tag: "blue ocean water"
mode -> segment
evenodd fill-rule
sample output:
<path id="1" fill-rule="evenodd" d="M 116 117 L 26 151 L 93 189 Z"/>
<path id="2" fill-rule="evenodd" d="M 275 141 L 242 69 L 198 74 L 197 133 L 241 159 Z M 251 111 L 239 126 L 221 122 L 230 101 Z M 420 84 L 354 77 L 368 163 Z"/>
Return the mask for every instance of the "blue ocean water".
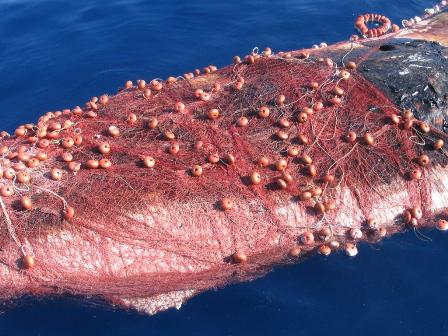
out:
<path id="1" fill-rule="evenodd" d="M 0 0 L 0 128 L 12 131 L 16 125 L 35 121 L 42 113 L 80 104 L 92 96 L 114 91 L 128 79 L 162 77 L 181 74 L 209 64 L 226 65 L 235 54 L 244 55 L 256 47 L 270 46 L 274 50 L 298 49 L 323 41 L 330 43 L 345 39 L 353 32 L 353 22 L 356 15 L 366 12 L 381 12 L 397 22 L 401 19 L 420 14 L 433 1 L 387 0 L 287 0 L 267 1 L 257 0 L 195 1 L 93 0 L 64 1 L 32 0 Z M 262 279 L 203 294 L 191 300 L 179 310 L 171 310 L 151 317 L 68 299 L 28 300 L 15 307 L 2 310 L 0 316 L 0 335 L 288 335 L 448 335 L 448 316 L 446 312 L 448 276 L 448 250 L 447 235 L 435 232 L 426 232 L 433 242 L 420 241 L 413 232 L 398 236 L 374 246 L 361 246 L 359 256 L 353 259 L 340 255 L 312 258 L 298 265 L 279 268 Z"/>

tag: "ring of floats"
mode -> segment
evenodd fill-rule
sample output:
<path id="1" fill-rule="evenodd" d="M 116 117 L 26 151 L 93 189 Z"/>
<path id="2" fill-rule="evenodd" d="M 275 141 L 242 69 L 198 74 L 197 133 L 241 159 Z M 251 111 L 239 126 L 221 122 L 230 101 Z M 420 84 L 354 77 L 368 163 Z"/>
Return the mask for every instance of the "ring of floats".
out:
<path id="1" fill-rule="evenodd" d="M 390 19 L 383 15 L 377 14 L 366 14 L 358 16 L 355 22 L 355 27 L 360 33 L 363 37 L 368 38 L 379 37 L 384 35 L 388 33 L 389 31 L 394 32 L 398 32 L 400 29 L 398 25 L 392 23 Z M 380 26 L 373 28 L 369 29 L 367 25 L 369 23 L 376 23 Z"/>

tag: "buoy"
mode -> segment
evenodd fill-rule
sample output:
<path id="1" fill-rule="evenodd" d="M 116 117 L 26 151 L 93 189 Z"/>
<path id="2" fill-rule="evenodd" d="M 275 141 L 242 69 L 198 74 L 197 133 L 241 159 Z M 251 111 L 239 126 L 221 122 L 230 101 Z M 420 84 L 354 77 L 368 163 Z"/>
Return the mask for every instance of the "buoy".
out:
<path id="1" fill-rule="evenodd" d="M 218 154 L 210 154 L 207 159 L 208 159 L 209 162 L 215 164 L 219 162 L 220 158 Z"/>
<path id="2" fill-rule="evenodd" d="M 254 185 L 260 184 L 262 179 L 260 173 L 255 171 L 256 172 L 252 172 L 252 174 L 250 176 L 251 183 Z"/>
<path id="3" fill-rule="evenodd" d="M 194 165 L 191 170 L 191 174 L 195 177 L 198 177 L 202 175 L 203 169 L 201 165 Z"/>
<path id="4" fill-rule="evenodd" d="M 91 169 L 95 169 L 99 168 L 99 162 L 98 160 L 90 159 L 92 160 L 88 160 L 86 163 L 87 168 Z"/>
<path id="5" fill-rule="evenodd" d="M 220 201 L 220 203 L 221 209 L 227 211 L 232 209 L 234 205 L 232 200 L 228 198 L 222 198 Z"/>
<path id="6" fill-rule="evenodd" d="M 301 250 L 299 246 L 296 245 L 290 248 L 292 249 L 289 250 L 289 254 L 290 256 L 295 258 L 299 256 L 301 252 Z"/>
<path id="7" fill-rule="evenodd" d="M 237 125 L 240 127 L 246 127 L 248 125 L 249 121 L 246 117 L 243 116 L 241 117 L 237 120 Z"/>
<path id="8" fill-rule="evenodd" d="M 436 225 L 436 228 L 441 231 L 447 231 L 448 229 L 448 222 L 447 220 L 439 219 Z"/>
<path id="9" fill-rule="evenodd" d="M 33 256 L 29 255 L 25 255 L 24 257 L 23 255 L 22 261 L 23 267 L 26 269 L 30 269 L 34 267 L 35 265 L 35 258 Z"/>
<path id="10" fill-rule="evenodd" d="M 26 210 L 30 210 L 32 207 L 33 206 L 31 198 L 27 196 L 23 196 L 21 199 L 21 203 L 22 207 Z"/>
<path id="11" fill-rule="evenodd" d="M 358 250 L 355 244 L 350 243 L 346 243 L 345 247 L 345 251 L 348 256 L 353 257 L 357 255 L 358 254 Z"/>
<path id="12" fill-rule="evenodd" d="M 145 166 L 145 167 L 149 168 L 153 168 L 155 166 L 156 162 L 154 158 L 150 156 L 146 156 L 143 158 L 143 162 Z"/>
<path id="13" fill-rule="evenodd" d="M 318 253 L 322 255 L 327 256 L 331 254 L 331 248 L 329 246 L 325 245 L 321 245 L 318 250 Z"/>
<path id="14" fill-rule="evenodd" d="M 263 106 L 259 108 L 258 115 L 261 118 L 266 118 L 270 115 L 270 111 L 268 107 L 264 106 Z"/>
<path id="15" fill-rule="evenodd" d="M 304 232 L 300 237 L 300 241 L 305 245 L 312 245 L 314 242 L 314 236 L 312 232 L 306 231 L 308 232 Z"/>
<path id="16" fill-rule="evenodd" d="M 64 210 L 64 214 L 63 212 L 64 218 L 65 220 L 70 222 L 74 217 L 75 212 L 73 207 L 69 206 L 67 206 Z"/>
<path id="17" fill-rule="evenodd" d="M 360 229 L 356 228 L 352 228 L 351 230 L 350 228 L 349 234 L 352 239 L 357 240 L 362 238 L 362 231 Z"/>
<path id="18" fill-rule="evenodd" d="M 232 259 L 234 263 L 243 263 L 247 261 L 247 257 L 246 254 L 241 251 L 237 251 L 232 255 Z"/>
<path id="19" fill-rule="evenodd" d="M 99 152 L 103 154 L 107 154 L 110 153 L 111 149 L 111 148 L 110 144 L 106 142 L 102 142 L 98 147 Z"/>
<path id="20" fill-rule="evenodd" d="M 52 168 L 51 172 L 50 173 L 51 177 L 54 181 L 58 181 L 62 179 L 62 174 L 63 174 L 61 169 L 56 168 Z"/>

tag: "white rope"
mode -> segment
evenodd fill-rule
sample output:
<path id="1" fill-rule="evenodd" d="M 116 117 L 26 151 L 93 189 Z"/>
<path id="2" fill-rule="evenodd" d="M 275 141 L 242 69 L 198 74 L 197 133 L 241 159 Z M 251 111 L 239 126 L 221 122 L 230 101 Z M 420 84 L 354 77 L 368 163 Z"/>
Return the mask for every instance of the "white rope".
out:
<path id="1" fill-rule="evenodd" d="M 51 194 L 58 198 L 62 201 L 64 206 L 64 211 L 67 208 L 68 204 L 66 200 L 61 196 L 54 192 L 48 189 L 41 187 L 34 185 L 36 186 L 32 186 L 35 188 Z"/>
<path id="2" fill-rule="evenodd" d="M 18 246 L 20 249 L 22 246 L 22 245 L 16 234 L 13 224 L 9 216 L 5 205 L 2 197 L 0 195 L 0 203 L 3 213 L 5 217 L 6 222 L 8 231 L 11 237 L 15 242 Z"/>

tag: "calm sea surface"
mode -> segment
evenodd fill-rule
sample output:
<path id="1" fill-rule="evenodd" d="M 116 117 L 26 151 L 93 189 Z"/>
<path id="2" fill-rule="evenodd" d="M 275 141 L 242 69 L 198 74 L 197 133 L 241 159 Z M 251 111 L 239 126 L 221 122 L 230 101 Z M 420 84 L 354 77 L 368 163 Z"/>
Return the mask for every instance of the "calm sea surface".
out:
<path id="1" fill-rule="evenodd" d="M 245 55 L 256 46 L 283 50 L 298 49 L 323 41 L 330 43 L 345 39 L 353 32 L 353 22 L 356 15 L 366 12 L 379 12 L 398 22 L 403 18 L 419 14 L 433 1 L 387 0 L 376 1 L 346 0 L 287 0 L 253 1 L 243 0 L 137 1 L 131 0 L 85 1 L 0 0 L 0 128 L 12 131 L 16 125 L 35 120 L 44 112 L 81 104 L 93 95 L 115 91 L 126 79 L 165 77 L 210 64 L 227 65 L 235 54 Z M 401 235 L 375 246 L 361 246 L 359 256 L 353 259 L 340 255 L 313 258 L 298 265 L 277 269 L 265 278 L 249 283 L 234 285 L 218 291 L 206 293 L 191 300 L 178 311 L 173 310 L 151 317 L 65 299 L 38 301 L 29 300 L 15 308 L 0 311 L 0 335 L 283 335 L 448 335 L 447 293 L 448 289 L 448 236 L 435 231 L 426 233 L 433 242 L 423 242 L 412 233 Z"/>

